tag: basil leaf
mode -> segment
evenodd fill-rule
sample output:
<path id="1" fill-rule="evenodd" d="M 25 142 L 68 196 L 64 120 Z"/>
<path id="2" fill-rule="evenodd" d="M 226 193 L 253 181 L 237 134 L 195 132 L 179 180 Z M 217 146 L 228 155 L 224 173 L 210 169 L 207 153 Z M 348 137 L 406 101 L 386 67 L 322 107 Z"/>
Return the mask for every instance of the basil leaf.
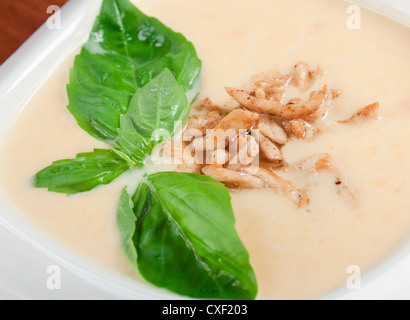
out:
<path id="1" fill-rule="evenodd" d="M 130 208 L 134 211 L 136 222 L 132 237 L 137 253 L 137 263 L 139 271 L 144 278 L 155 285 L 180 294 L 196 298 L 229 299 L 254 299 L 257 293 L 257 287 L 255 275 L 249 263 L 249 256 L 234 227 L 235 222 L 230 200 L 229 192 L 223 185 L 209 177 L 198 174 L 176 173 L 157 173 L 148 177 L 149 188 L 144 182 L 140 185 L 133 199 L 134 204 L 129 207 L 129 202 L 126 203 L 127 209 L 123 208 L 124 202 L 119 207 L 119 214 L 127 210 L 129 223 L 132 223 Z M 134 255 L 128 255 L 130 259 L 134 259 Z"/>
<path id="2" fill-rule="evenodd" d="M 61 193 L 65 193 L 69 195 L 78 193 L 88 191 L 100 185 L 108 184 L 130 168 L 128 163 L 111 150 L 101 149 L 95 149 L 94 152 L 78 154 L 75 159 L 61 160 L 55 162 L 50 166 L 37 173 L 34 178 L 34 186 L 38 188 L 46 188 L 50 191 Z"/>
<path id="3" fill-rule="evenodd" d="M 69 103 L 68 108 L 76 119 L 80 127 L 96 138 L 110 144 L 114 145 L 118 135 L 117 130 L 119 126 L 120 115 L 126 112 L 130 99 L 135 93 L 136 89 L 142 87 L 167 68 L 173 72 L 179 84 L 187 91 L 194 91 L 189 94 L 191 100 L 196 96 L 200 77 L 201 62 L 198 58 L 194 46 L 181 34 L 173 31 L 154 18 L 146 16 L 140 11 L 128 0 L 103 0 L 102 6 L 88 41 L 83 47 L 80 54 L 76 57 L 67 88 Z"/>
<path id="4" fill-rule="evenodd" d="M 137 229 L 136 224 L 140 225 L 142 215 L 144 215 L 149 211 L 150 207 L 149 208 L 150 196 L 149 187 L 142 182 L 138 187 L 132 200 L 125 187 L 122 191 L 117 211 L 117 224 L 120 232 L 122 248 L 130 261 L 135 265 L 137 261 L 137 252 L 134 244 L 135 230 Z M 136 216 L 137 211 L 140 215 Z"/>
<path id="5" fill-rule="evenodd" d="M 120 123 L 118 144 L 127 155 L 131 158 L 134 165 L 137 164 L 142 165 L 146 157 L 150 154 L 155 146 L 164 140 L 164 137 L 169 138 L 172 136 L 176 128 L 176 123 L 185 121 L 189 111 L 189 104 L 184 89 L 177 82 L 173 74 L 169 69 L 165 70 L 143 87 L 137 90 L 130 102 L 127 113 L 121 116 Z"/>
<path id="6" fill-rule="evenodd" d="M 133 243 L 133 236 L 135 232 L 135 226 L 136 218 L 133 209 L 133 202 L 125 187 L 121 194 L 117 212 L 117 224 L 120 231 L 121 239 L 121 244 L 124 251 L 129 260 L 135 263 L 137 259 L 137 255 L 135 247 Z"/>

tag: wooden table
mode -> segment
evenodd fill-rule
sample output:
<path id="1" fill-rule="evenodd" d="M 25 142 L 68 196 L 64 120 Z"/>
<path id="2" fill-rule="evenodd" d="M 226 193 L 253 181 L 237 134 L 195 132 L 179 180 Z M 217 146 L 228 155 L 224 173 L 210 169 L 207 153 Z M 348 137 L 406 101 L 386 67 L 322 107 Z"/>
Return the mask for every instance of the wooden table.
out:
<path id="1" fill-rule="evenodd" d="M 51 5 L 63 6 L 68 0 L 0 0 L 0 65 L 29 38 L 31 34 L 35 32 L 50 16 L 47 12 L 47 8 Z"/>

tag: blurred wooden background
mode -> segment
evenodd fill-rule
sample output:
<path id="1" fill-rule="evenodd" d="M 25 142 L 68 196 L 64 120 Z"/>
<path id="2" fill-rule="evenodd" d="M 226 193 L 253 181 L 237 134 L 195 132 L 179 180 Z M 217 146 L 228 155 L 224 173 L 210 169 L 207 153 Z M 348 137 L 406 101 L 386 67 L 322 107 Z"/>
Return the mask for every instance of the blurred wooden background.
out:
<path id="1" fill-rule="evenodd" d="M 47 8 L 51 5 L 63 6 L 68 0 L 0 0 L 0 65 L 15 51 L 23 44 L 25 40 L 29 38 L 31 34 L 35 32 L 50 16 L 47 12 Z"/>

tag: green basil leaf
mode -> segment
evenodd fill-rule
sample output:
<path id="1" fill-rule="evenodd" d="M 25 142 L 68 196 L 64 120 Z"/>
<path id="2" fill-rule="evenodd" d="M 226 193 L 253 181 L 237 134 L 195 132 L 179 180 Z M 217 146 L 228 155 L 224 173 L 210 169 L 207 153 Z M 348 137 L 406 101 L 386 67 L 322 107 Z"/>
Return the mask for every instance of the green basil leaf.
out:
<path id="1" fill-rule="evenodd" d="M 55 162 L 50 166 L 37 173 L 34 178 L 34 186 L 38 188 L 46 188 L 50 191 L 61 193 L 72 194 L 88 191 L 100 185 L 108 184 L 130 168 L 128 163 L 111 150 L 101 149 L 95 149 L 94 152 L 78 154 L 75 159 L 61 160 Z"/>
<path id="2" fill-rule="evenodd" d="M 136 217 L 133 210 L 133 202 L 125 187 L 121 194 L 117 212 L 117 224 L 120 231 L 121 239 L 121 244 L 124 251 L 129 260 L 135 263 L 137 259 L 137 255 L 135 247 L 133 243 L 133 236 L 135 232 L 135 227 Z"/>
<path id="3" fill-rule="evenodd" d="M 118 136 L 117 130 L 119 126 L 120 115 L 126 112 L 130 99 L 135 93 L 136 89 L 142 87 L 167 68 L 173 72 L 179 84 L 188 92 L 191 100 L 196 96 L 200 78 L 201 62 L 198 58 L 194 46 L 181 34 L 173 31 L 154 18 L 146 16 L 140 11 L 128 0 L 103 0 L 100 13 L 96 20 L 88 41 L 83 47 L 80 54 L 76 58 L 70 73 L 69 83 L 67 87 L 69 102 L 68 108 L 76 119 L 80 127 L 96 138 L 110 144 L 114 145 Z"/>
<path id="4" fill-rule="evenodd" d="M 168 289 L 176 293 L 196 298 L 229 299 L 254 299 L 257 293 L 257 287 L 255 275 L 249 263 L 249 256 L 235 229 L 235 221 L 231 205 L 229 192 L 223 185 L 209 177 L 195 174 L 169 172 L 155 174 L 148 177 L 148 184 L 141 183 L 133 199 L 133 206 L 126 202 L 128 216 L 130 216 L 130 207 L 134 212 L 136 221 L 132 237 L 137 253 L 137 263 L 139 271 L 146 280 L 159 287 Z M 124 211 L 120 202 L 119 214 Z M 128 218 L 130 224 L 134 219 Z M 131 260 L 135 257 L 128 255 Z"/>
<path id="5" fill-rule="evenodd" d="M 142 165 L 144 160 L 152 151 L 154 147 L 165 139 L 170 138 L 176 130 L 177 124 L 185 121 L 189 111 L 189 103 L 185 92 L 183 88 L 177 81 L 172 73 L 169 69 L 166 69 L 157 76 L 142 88 L 139 88 L 131 100 L 127 112 L 120 119 L 120 123 L 118 144 L 127 155 L 132 159 L 132 163 Z"/>
<path id="6" fill-rule="evenodd" d="M 138 224 L 142 221 L 141 217 L 149 211 L 150 196 L 149 187 L 143 183 L 140 183 L 132 199 L 125 188 L 122 191 L 117 211 L 117 224 L 120 232 L 121 240 L 121 244 L 125 254 L 132 263 L 136 265 L 137 259 L 137 252 L 134 243 L 135 231 L 137 228 L 136 224 Z M 136 216 L 137 211 L 140 215 Z"/>

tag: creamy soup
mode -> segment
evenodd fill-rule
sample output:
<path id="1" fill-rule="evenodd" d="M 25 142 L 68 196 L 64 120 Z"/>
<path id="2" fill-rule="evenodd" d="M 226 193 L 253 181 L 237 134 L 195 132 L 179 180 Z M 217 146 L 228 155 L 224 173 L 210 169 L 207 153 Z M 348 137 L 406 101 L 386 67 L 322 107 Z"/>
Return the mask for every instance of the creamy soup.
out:
<path id="1" fill-rule="evenodd" d="M 231 191 L 237 230 L 249 253 L 259 286 L 258 299 L 308 299 L 320 297 L 346 284 L 348 267 L 353 265 L 365 272 L 385 259 L 407 238 L 410 232 L 410 147 L 410 29 L 365 10 L 361 12 L 361 29 L 347 28 L 347 3 L 335 0 L 171 0 L 142 0 L 135 3 L 143 12 L 157 18 L 192 41 L 203 63 L 202 84 L 199 99 L 208 97 L 221 106 L 235 106 L 236 102 L 225 93 L 224 86 L 244 87 L 254 75 L 270 71 L 287 73 L 298 60 L 315 66 L 320 62 L 328 72 L 316 85 L 327 85 L 342 92 L 341 96 L 333 102 L 328 114 L 326 133 L 310 141 L 290 140 L 282 150 L 286 162 L 293 163 L 315 153 L 328 153 L 356 197 L 354 202 L 338 193 L 330 175 L 326 173 L 289 172 L 283 175 L 297 186 L 307 190 L 310 200 L 309 206 L 299 209 L 284 197 L 270 190 Z M 67 109 L 66 87 L 69 69 L 73 64 L 75 53 L 70 54 L 29 102 L 18 117 L 8 134 L 0 158 L 1 181 L 4 191 L 14 204 L 38 226 L 63 244 L 87 258 L 136 279 L 140 278 L 127 261 L 121 249 L 116 222 L 116 208 L 123 185 L 137 184 L 141 172 L 130 172 L 110 184 L 82 194 L 68 196 L 34 188 L 31 183 L 33 175 L 57 159 L 73 158 L 78 153 L 108 147 L 80 129 Z M 346 119 L 362 107 L 376 101 L 380 102 L 382 119 L 353 125 L 339 124 L 337 120 Z M 160 170 L 151 165 L 149 171 Z"/>

